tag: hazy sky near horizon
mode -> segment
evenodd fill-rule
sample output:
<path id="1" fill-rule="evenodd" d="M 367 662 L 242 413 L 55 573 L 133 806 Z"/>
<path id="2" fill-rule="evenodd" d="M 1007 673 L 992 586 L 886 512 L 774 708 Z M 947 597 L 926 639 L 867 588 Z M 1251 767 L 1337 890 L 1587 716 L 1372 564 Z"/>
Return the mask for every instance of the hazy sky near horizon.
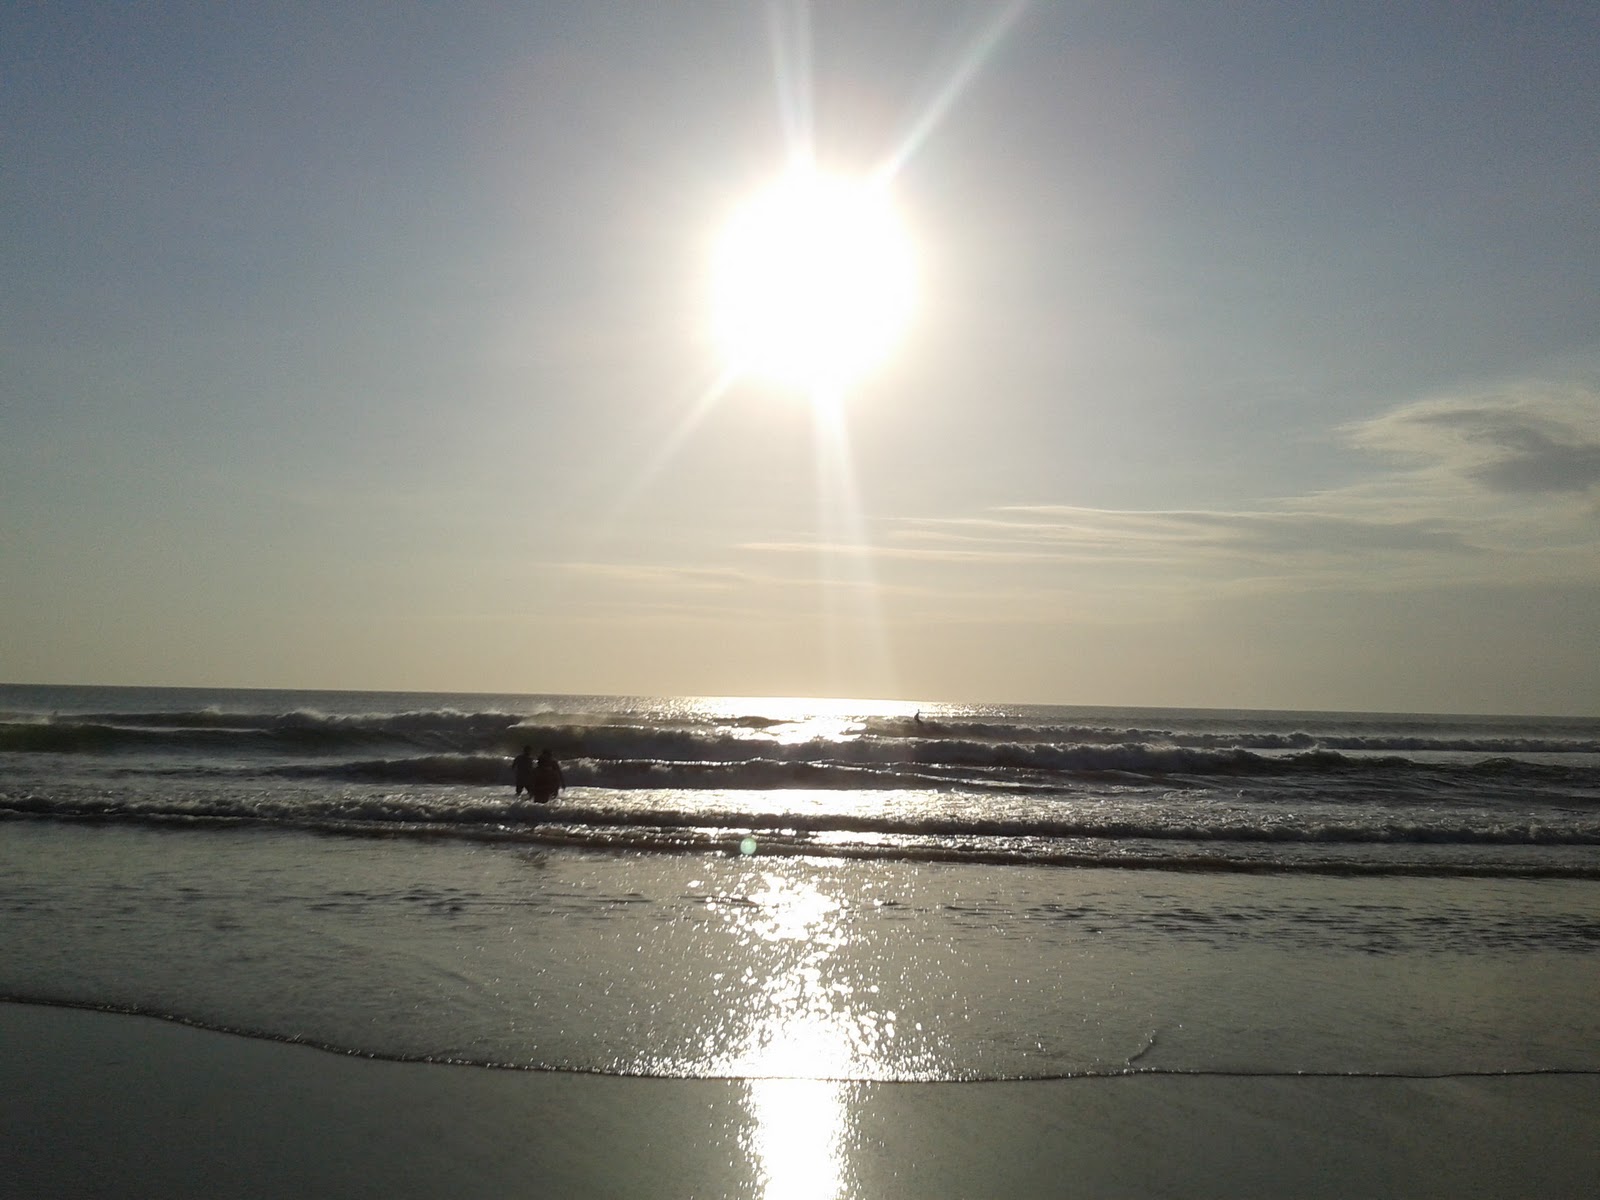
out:
<path id="1" fill-rule="evenodd" d="M 465 3 L 15 5 L 0 11 L 0 274 L 0 677 L 9 681 L 543 692 L 847 695 L 939 700 L 1561 713 L 1600 713 L 1600 5 L 1584 2 L 1147 2 Z M 720 220 L 789 157 L 789 112 L 808 116 L 820 162 L 850 172 L 898 161 L 894 193 L 916 246 L 920 288 L 913 324 L 893 358 L 852 392 L 832 430 L 804 398 L 747 382 L 721 388 L 707 329 L 707 263 Z"/>

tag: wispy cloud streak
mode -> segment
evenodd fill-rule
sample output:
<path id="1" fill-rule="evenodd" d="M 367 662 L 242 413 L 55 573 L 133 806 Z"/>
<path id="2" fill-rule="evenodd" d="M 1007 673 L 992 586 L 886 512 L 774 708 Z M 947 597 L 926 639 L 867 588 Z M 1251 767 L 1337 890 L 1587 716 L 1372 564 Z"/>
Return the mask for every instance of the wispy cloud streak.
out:
<path id="1" fill-rule="evenodd" d="M 1503 581 L 1600 583 L 1600 397 L 1590 390 L 1526 389 L 1409 404 L 1342 432 L 1351 444 L 1379 456 L 1368 476 L 1340 488 L 1258 504 L 1247 509 L 1111 510 L 1052 503 L 1006 505 L 969 515 L 905 518 L 878 523 L 871 554 L 926 583 L 932 571 L 953 577 L 982 569 L 999 588 L 1124 592 L 1131 588 L 1181 592 L 1339 589 L 1367 592 L 1415 587 L 1470 586 Z M 763 541 L 742 548 L 760 554 L 816 553 L 814 544 Z"/>

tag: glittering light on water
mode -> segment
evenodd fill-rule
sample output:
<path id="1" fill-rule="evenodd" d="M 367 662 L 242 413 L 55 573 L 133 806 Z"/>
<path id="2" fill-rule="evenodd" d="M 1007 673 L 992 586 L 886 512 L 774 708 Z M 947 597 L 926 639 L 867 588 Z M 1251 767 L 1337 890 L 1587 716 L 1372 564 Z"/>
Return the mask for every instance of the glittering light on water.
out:
<path id="1" fill-rule="evenodd" d="M 850 908 L 837 896 L 808 878 L 786 877 L 782 868 L 753 874 L 751 890 L 721 910 L 736 929 L 743 969 L 736 982 L 737 1002 L 723 1017 L 717 1039 L 722 1049 L 708 1065 L 710 1073 L 751 1078 L 844 1079 L 881 1077 L 896 1045 L 897 1013 L 880 1005 L 876 986 L 868 986 L 840 955 L 851 939 Z"/>
<path id="2" fill-rule="evenodd" d="M 752 1117 L 748 1146 L 758 1172 L 764 1200 L 832 1200 L 844 1194 L 846 1112 L 841 1083 L 807 1076 L 846 1074 L 850 1064 L 876 1047 L 862 1047 L 852 988 L 825 968 L 844 937 L 839 899 L 810 880 L 789 878 L 775 872 L 763 874 L 749 892 L 750 907 L 739 912 L 751 957 L 766 960 L 768 970 L 758 976 L 761 992 L 737 1055 L 738 1073 L 750 1076 L 748 1102 Z"/>

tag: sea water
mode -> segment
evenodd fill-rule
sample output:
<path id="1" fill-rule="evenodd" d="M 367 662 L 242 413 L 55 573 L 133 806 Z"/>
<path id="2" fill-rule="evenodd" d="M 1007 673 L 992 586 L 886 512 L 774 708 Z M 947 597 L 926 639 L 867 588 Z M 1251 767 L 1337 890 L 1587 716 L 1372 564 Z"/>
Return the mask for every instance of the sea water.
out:
<path id="1" fill-rule="evenodd" d="M 935 1080 L 1045 1078 L 1139 1072 L 1418 1075 L 1600 1070 L 1600 720 L 886 704 L 734 699 L 473 696 L 3 687 L 0 694 L 0 888 L 6 928 L 0 997 L 136 1012 L 374 1056 L 527 1068 L 700 1077 Z M 558 755 L 569 787 L 549 806 L 512 795 L 509 759 L 526 744 Z"/>

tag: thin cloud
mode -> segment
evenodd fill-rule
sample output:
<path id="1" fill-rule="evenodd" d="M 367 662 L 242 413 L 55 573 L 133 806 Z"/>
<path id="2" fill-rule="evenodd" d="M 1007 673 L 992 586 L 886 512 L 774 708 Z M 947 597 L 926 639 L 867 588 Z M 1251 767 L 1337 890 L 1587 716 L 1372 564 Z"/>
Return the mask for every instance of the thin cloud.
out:
<path id="1" fill-rule="evenodd" d="M 1471 558 L 1486 552 L 1467 538 L 1465 530 L 1438 519 L 1380 519 L 1309 510 L 1259 511 L 1127 511 L 1048 506 L 1002 508 L 989 518 L 958 518 L 946 522 L 924 519 L 891 531 L 875 554 L 884 558 L 986 564 L 1051 563 L 1064 566 L 1140 569 L 1185 575 L 1250 574 L 1326 570 L 1345 562 L 1371 563 L 1376 557 L 1418 554 Z"/>
<path id="2" fill-rule="evenodd" d="M 1532 387 L 1513 391 L 1416 402 L 1349 429 L 1352 442 L 1364 448 L 1393 455 L 1420 468 L 1442 470 L 1501 494 L 1531 496 L 1585 492 L 1600 485 L 1600 395 L 1589 389 L 1556 390 Z"/>
<path id="3" fill-rule="evenodd" d="M 1584 582 L 1600 578 L 1600 531 L 1592 494 L 1600 483 L 1600 396 L 1589 389 L 1526 388 L 1413 403 L 1343 431 L 1353 444 L 1376 455 L 1370 475 L 1347 486 L 1235 510 L 1112 510 L 1053 504 L 1011 505 L 951 518 L 913 518 L 889 524 L 872 552 L 882 561 L 910 560 L 951 569 L 986 565 L 1019 587 L 1056 587 L 1064 593 L 1124 595 L 1139 587 L 1176 595 L 1335 589 L 1374 592 L 1410 587 L 1473 586 L 1516 578 L 1529 582 Z M 1044 564 L 1056 567 L 1056 579 L 1045 579 Z"/>
<path id="4" fill-rule="evenodd" d="M 665 565 L 573 561 L 546 565 L 571 575 L 605 583 L 649 589 L 664 589 L 702 591 L 729 591 L 763 582 L 745 572 L 732 568 L 685 567 Z"/>

